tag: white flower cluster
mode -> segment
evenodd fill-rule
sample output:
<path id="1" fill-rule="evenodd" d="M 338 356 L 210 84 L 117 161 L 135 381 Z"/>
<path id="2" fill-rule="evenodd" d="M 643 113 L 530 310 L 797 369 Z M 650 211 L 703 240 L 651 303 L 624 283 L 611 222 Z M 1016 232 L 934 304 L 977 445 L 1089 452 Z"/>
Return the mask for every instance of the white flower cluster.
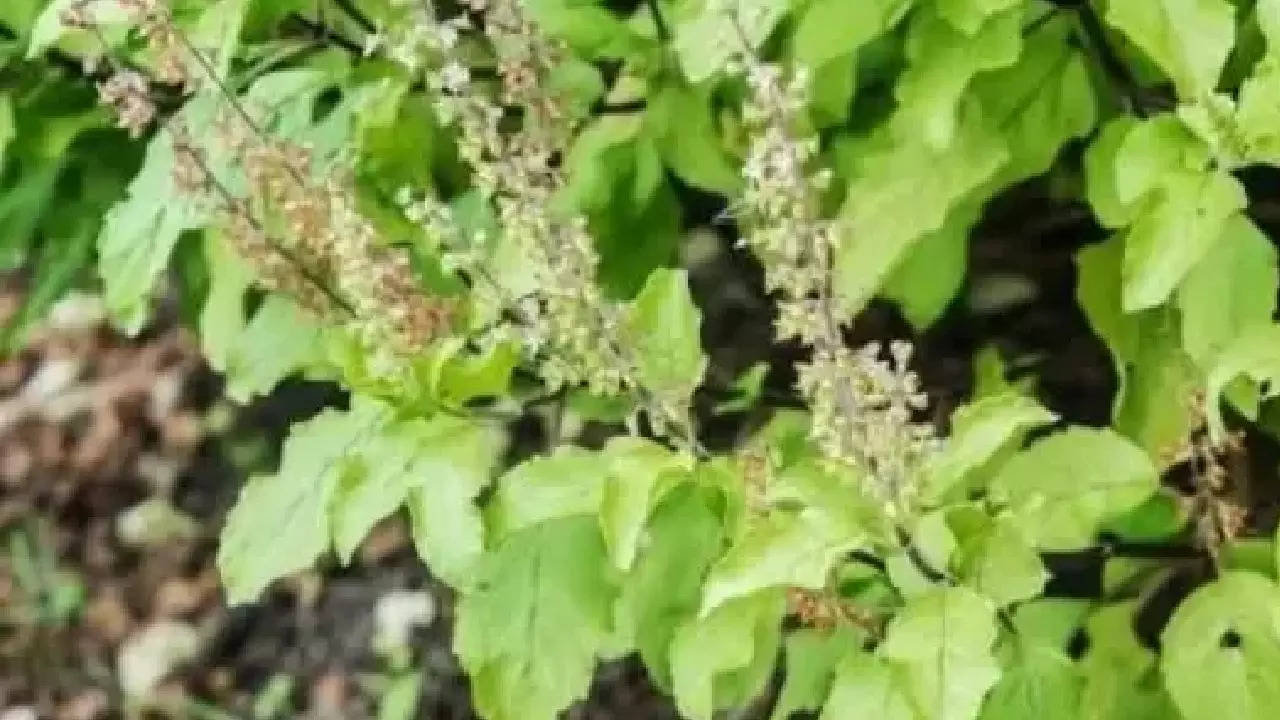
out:
<path id="1" fill-rule="evenodd" d="M 936 443 L 931 426 L 913 422 L 913 415 L 926 407 L 927 399 L 919 390 L 918 378 L 909 369 L 911 346 L 904 342 L 893 343 L 888 361 L 877 343 L 855 351 L 845 345 L 832 285 L 832 260 L 839 246 L 838 227 L 823 214 L 822 199 L 832 180 L 830 170 L 817 167 L 818 137 L 806 132 L 807 74 L 801 70 L 788 75 L 778 66 L 762 62 L 748 50 L 738 60 L 750 94 L 743 113 L 751 138 L 743 173 L 745 181 L 739 220 L 744 236 L 741 243 L 754 251 L 765 270 L 766 289 L 777 296 L 779 312 L 775 330 L 780 340 L 796 339 L 812 348 L 812 359 L 799 367 L 799 387 L 811 410 L 811 433 L 829 459 L 855 467 L 867 478 L 863 489 L 883 504 L 889 517 L 898 516 L 910 506 L 917 483 L 916 475 Z"/>

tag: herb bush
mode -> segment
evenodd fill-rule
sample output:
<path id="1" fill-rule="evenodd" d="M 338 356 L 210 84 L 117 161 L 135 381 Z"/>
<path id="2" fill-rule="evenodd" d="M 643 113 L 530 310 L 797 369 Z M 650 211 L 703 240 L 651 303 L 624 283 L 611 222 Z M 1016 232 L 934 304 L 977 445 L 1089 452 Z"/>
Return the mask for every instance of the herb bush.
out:
<path id="1" fill-rule="evenodd" d="M 375 522 L 405 511 L 421 559 L 458 593 L 453 641 L 481 715 L 494 720 L 550 719 L 586 694 L 597 663 L 636 654 L 686 718 L 701 720 L 766 697 L 775 717 L 923 719 L 1269 718 L 1280 701 L 1280 598 L 1268 519 L 1239 500 L 1255 443 L 1269 444 L 1280 372 L 1276 247 L 1252 220 L 1243 180 L 1280 161 L 1280 2 L 1269 0 L 659 0 L 465 0 L 434 4 L 415 0 L 7 0 L 1 8 L 0 147 L 8 148 L 0 206 L 6 267 L 27 266 L 34 291 L 5 334 L 9 345 L 94 260 L 109 313 L 123 329 L 141 330 L 160 296 L 175 297 L 232 398 L 247 402 L 293 374 L 341 383 L 351 402 L 293 427 L 276 474 L 251 479 L 226 523 L 218 559 L 229 600 L 241 603 L 330 553 L 347 562 Z M 969 235 L 991 203 L 1038 182 L 1057 205 L 1084 209 L 1105 232 L 1076 254 L 1078 308 L 1113 358 L 1117 383 L 1109 427 L 1071 424 L 988 354 L 968 401 L 946 413 L 921 389 L 907 337 L 852 342 L 867 305 L 887 301 L 920 333 L 939 320 L 965 283 Z M 761 282 L 773 306 L 772 347 L 703 348 L 703 316 L 686 270 L 718 233 L 747 282 Z M 1097 575 L 1090 593 L 1052 581 L 1081 564 Z"/>

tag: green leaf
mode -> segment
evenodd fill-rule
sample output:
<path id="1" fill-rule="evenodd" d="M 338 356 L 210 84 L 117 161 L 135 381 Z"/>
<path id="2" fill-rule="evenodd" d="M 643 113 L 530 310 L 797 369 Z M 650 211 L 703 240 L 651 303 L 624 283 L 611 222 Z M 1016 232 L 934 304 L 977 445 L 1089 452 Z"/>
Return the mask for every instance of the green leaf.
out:
<path id="1" fill-rule="evenodd" d="M 743 536 L 712 567 L 707 577 L 701 614 L 704 618 L 727 601 L 751 595 L 764 588 L 798 587 L 816 590 L 827 586 L 830 571 L 841 558 L 867 540 L 862 532 L 846 524 L 828 522 L 817 510 L 801 513 L 777 511 L 754 521 Z"/>
<path id="2" fill-rule="evenodd" d="M 977 107 L 969 104 L 961 113 L 961 120 L 950 148 L 942 152 L 917 139 L 895 142 L 886 130 L 872 140 L 869 147 L 855 154 L 854 165 L 848 169 L 849 189 L 839 220 L 847 231 L 835 258 L 834 281 L 844 312 L 851 315 L 860 311 L 919 240 L 926 235 L 940 230 L 953 206 L 996 173 L 1008 156 L 1003 140 L 982 117 Z"/>
<path id="3" fill-rule="evenodd" d="M 700 11 L 677 22 L 674 28 L 674 50 L 684 72 L 691 82 L 698 83 L 724 69 L 734 54 L 741 51 L 744 38 L 753 50 L 765 41 L 790 7 L 788 0 L 728 0 L 724 2 L 704 2 Z"/>
<path id="4" fill-rule="evenodd" d="M 1081 662 L 1084 684 L 1079 705 L 1082 720 L 1166 720 L 1178 715 L 1161 684 L 1156 670 L 1154 653 L 1142 645 L 1134 630 L 1136 603 L 1131 601 L 1105 607 L 1090 618 L 1087 624 L 1089 648 Z"/>
<path id="5" fill-rule="evenodd" d="M 1080 701 L 1081 683 L 1074 664 L 1062 649 L 1040 646 L 1021 651 L 1004 667 L 1000 681 L 994 686 L 983 708 L 980 720 L 1078 720 L 1082 706 Z"/>
<path id="6" fill-rule="evenodd" d="M 227 351 L 224 363 L 227 377 L 226 394 L 236 402 L 246 403 L 254 397 L 267 394 L 282 380 L 292 374 L 322 364 L 324 349 L 322 333 L 315 320 L 290 299 L 277 295 L 269 295 Z"/>
<path id="7" fill-rule="evenodd" d="M 779 590 L 768 590 L 723 604 L 708 616 L 682 625 L 676 632 L 671 645 L 671 666 L 675 699 L 681 714 L 693 720 L 711 720 L 715 710 L 746 700 L 760 690 L 767 675 L 752 671 L 754 665 L 767 661 L 771 669 L 780 635 L 780 624 L 785 607 L 784 593 Z"/>
<path id="8" fill-rule="evenodd" d="M 255 476 L 243 487 L 222 531 L 216 562 L 231 605 L 255 600 L 272 580 L 310 566 L 330 545 L 330 506 L 346 469 L 347 454 L 377 434 L 386 420 L 386 409 L 372 403 L 358 403 L 348 412 L 326 411 L 312 420 L 294 425 L 284 445 L 279 473 L 269 476 Z"/>
<path id="9" fill-rule="evenodd" d="M 972 591 L 963 587 L 945 587 L 912 599 L 889 625 L 878 654 L 902 674 L 905 689 L 915 705 L 925 717 L 941 720 L 971 720 L 976 717 L 985 695 L 998 680 L 1000 673 L 991 649 L 996 639 L 995 615 L 992 606 Z"/>
<path id="10" fill-rule="evenodd" d="M 1220 442 L 1226 438 L 1225 423 L 1222 416 L 1220 405 L 1224 393 L 1232 381 L 1241 376 L 1245 376 L 1266 389 L 1265 397 L 1271 397 L 1280 392 L 1280 325 L 1264 324 L 1246 329 L 1216 357 L 1208 376 L 1206 395 L 1206 406 L 1208 425 L 1215 442 Z M 1242 408 L 1249 420 L 1256 418 L 1256 408 Z"/>
<path id="11" fill-rule="evenodd" d="M 1199 422 L 1194 401 L 1203 384 L 1202 375 L 1181 347 L 1175 314 L 1159 308 L 1139 316 L 1136 353 L 1124 359 L 1123 381 L 1114 411 L 1114 428 L 1143 448 L 1160 469 L 1173 461 L 1177 450 Z"/>
<path id="12" fill-rule="evenodd" d="M 254 281 L 253 269 L 239 255 L 226 238 L 216 231 L 206 232 L 204 243 L 204 256 L 210 279 L 208 294 L 202 307 L 199 321 L 201 349 L 206 359 L 215 371 L 226 373 L 230 354 L 246 325 L 245 312 L 245 295 Z"/>
<path id="13" fill-rule="evenodd" d="M 167 266 L 180 234 L 200 222 L 201 215 L 189 200 L 179 194 L 173 182 L 175 159 L 171 136 L 162 132 L 149 144 L 142 169 L 126 190 L 127 197 L 109 211 L 98 239 L 99 271 L 104 283 L 104 294 L 108 312 L 128 332 L 137 333 L 148 316 L 148 301 L 156 283 Z"/>
<path id="14" fill-rule="evenodd" d="M 1019 439 L 1026 431 L 1055 422 L 1058 417 L 1032 398 L 1010 391 L 980 399 L 957 410 L 953 416 L 951 432 L 941 451 L 932 457 L 926 470 L 926 486 L 923 493 L 928 502 L 937 502 L 952 488 L 962 483 L 968 474 L 984 465 L 1012 441 Z"/>
<path id="15" fill-rule="evenodd" d="M 422 687 L 422 674 L 418 671 L 410 671 L 394 678 L 379 698 L 377 720 L 412 720 L 415 716 L 419 703 Z"/>
<path id="16" fill-rule="evenodd" d="M 1151 461 L 1142 450 L 1112 430 L 1075 427 L 1041 439 L 1009 460 L 991 482 L 991 490 L 1008 501 L 1013 516 L 1037 547 L 1050 550 L 1070 550 L 1089 545 L 1101 524 L 1128 511 L 1145 501 L 1156 489 L 1158 482 L 1157 472 Z"/>
<path id="17" fill-rule="evenodd" d="M 964 535 L 957 530 L 959 542 L 954 563 L 960 578 L 969 586 L 1002 607 L 1038 596 L 1049 578 L 1043 562 L 1022 529 L 1007 515 L 989 519 L 982 513 L 981 525 Z"/>
<path id="18" fill-rule="evenodd" d="M 593 4 L 577 2 L 573 0 L 528 0 L 525 4 L 530 17 L 536 22 L 540 31 L 564 40 L 581 56 L 592 59 L 625 57 L 639 40 L 632 32 L 626 23 L 605 8 Z"/>
<path id="19" fill-rule="evenodd" d="M 1274 672 L 1280 664 L 1280 591 L 1271 580 L 1250 572 L 1237 571 L 1224 574 L 1215 581 L 1199 589 L 1179 605 L 1161 636 L 1162 660 L 1161 665 L 1166 687 L 1185 720 L 1213 720 L 1227 716 L 1244 720 L 1259 720 L 1272 717 L 1280 699 L 1280 680 Z"/>
<path id="20" fill-rule="evenodd" d="M 993 14 L 1018 6 L 1022 0 L 938 0 L 938 13 L 954 27 L 967 35 L 974 35 L 981 29 L 985 21 Z"/>
<path id="21" fill-rule="evenodd" d="M 912 701 L 907 692 L 904 674 L 891 667 L 888 663 L 872 654 L 855 649 L 845 656 L 837 667 L 830 694 L 819 720 L 843 720 L 855 718 L 874 718 L 878 720 L 915 720 L 919 717 L 912 706 Z"/>
<path id="22" fill-rule="evenodd" d="M 1134 223 L 1125 236 L 1125 250 L 1123 307 L 1127 314 L 1162 304 L 1196 263 L 1212 250 L 1222 235 L 1231 217 L 1248 203 L 1243 186 L 1229 174 L 1218 172 L 1182 172 L 1165 175 L 1160 199 Z"/>
<path id="23" fill-rule="evenodd" d="M 1073 139 L 1083 137 L 1093 129 L 1097 121 L 1097 101 L 1084 54 L 1073 48 L 1070 38 L 1073 30 L 1067 16 L 1050 20 L 1025 40 L 1025 47 L 1019 61 L 1010 67 L 981 75 L 974 80 L 972 91 L 981 100 L 984 111 L 1002 130 L 1010 152 L 1010 163 L 1001 171 L 999 183 L 1003 186 L 1042 174 L 1050 168 L 1063 146 Z M 992 4 L 992 0 L 959 0 L 971 4 Z"/>
<path id="24" fill-rule="evenodd" d="M 717 507 L 721 502 L 716 491 L 690 483 L 684 483 L 668 493 L 654 511 L 646 528 L 650 541 L 645 544 L 624 582 L 615 610 L 616 626 L 622 647 L 636 647 L 652 678 L 664 690 L 671 691 L 672 681 L 668 650 L 678 626 L 695 618 L 701 600 L 703 579 L 707 568 L 720 551 L 724 533 Z"/>
<path id="25" fill-rule="evenodd" d="M 1026 717 L 1043 720 L 1077 720 L 1090 711 L 1080 703 L 1083 682 L 1079 669 L 1067 654 L 1067 648 L 1080 628 L 1088 605 L 1082 601 L 1040 600 L 1019 606 L 1013 618 L 1016 635 L 1008 636 L 1001 649 L 1002 673 L 1000 680 L 988 695 L 980 720 L 1021 720 Z"/>
<path id="26" fill-rule="evenodd" d="M 502 441 L 493 430 L 459 418 L 441 415 L 429 419 L 415 418 L 393 424 L 351 452 L 347 461 L 348 469 L 333 502 L 333 537 L 338 556 L 347 563 L 375 524 L 409 502 L 415 546 L 437 576 L 456 586 L 465 584 L 470 569 L 483 550 L 484 534 L 476 498 L 489 483 L 491 468 L 501 451 Z"/>
<path id="27" fill-rule="evenodd" d="M 1276 251 L 1267 236 L 1246 216 L 1238 214 L 1230 218 L 1217 245 L 1188 274 L 1178 290 L 1177 303 L 1182 319 L 1182 345 L 1199 366 L 1208 368 L 1212 359 L 1247 328 L 1269 321 L 1274 316 L 1280 279 Z"/>
<path id="28" fill-rule="evenodd" d="M 651 94 L 645 119 L 651 129 L 663 161 L 680 179 L 699 189 L 726 194 L 735 193 L 741 184 L 740 170 L 727 151 L 713 115 L 709 94 L 689 87 L 674 79 L 658 86 Z"/>
<path id="29" fill-rule="evenodd" d="M 463 595 L 458 604 L 453 647 L 471 680 L 473 698 L 481 715 L 491 720 L 553 720 L 571 703 L 586 696 L 598 654 L 610 637 L 610 607 L 616 591 L 608 580 L 606 551 L 594 521 L 589 518 L 564 518 L 530 527 L 510 535 L 480 561 L 475 591 Z"/>
<path id="30" fill-rule="evenodd" d="M 966 270 L 970 231 L 980 217 L 981 204 L 965 202 L 949 212 L 942 228 L 921 238 L 910 251 L 888 279 L 883 290 L 885 295 L 896 302 L 907 319 L 918 332 L 928 329 L 945 311 L 962 286 Z"/>
<path id="31" fill-rule="evenodd" d="M 582 515 L 597 516 L 605 493 L 606 467 L 598 454 L 572 446 L 563 446 L 555 449 L 551 455 L 533 457 L 511 469 L 499 479 L 496 491 L 486 507 L 487 526 L 500 538 L 527 527 L 553 519 Z"/>
<path id="32" fill-rule="evenodd" d="M 793 713 L 800 711 L 816 711 L 822 708 L 828 696 L 837 665 L 860 642 L 859 633 L 845 623 L 832 630 L 802 629 L 788 635 L 785 641 L 786 676 L 770 718 L 772 720 L 788 720 Z"/>
<path id="33" fill-rule="evenodd" d="M 660 502 L 664 495 L 688 476 L 691 469 L 686 459 L 651 441 L 632 437 L 618 437 L 610 440 L 602 454 L 601 470 L 606 473 L 600 506 L 601 529 L 611 562 L 621 571 L 628 571 L 634 562 L 644 526 L 652 509 Z"/>
<path id="34" fill-rule="evenodd" d="M 89 52 L 101 50 L 97 39 L 92 32 L 84 29 L 68 27 L 62 20 L 63 13 L 72 6 L 77 4 L 77 0 L 52 0 L 36 18 L 29 37 L 26 56 L 28 60 L 37 58 L 47 50 L 66 40 L 69 49 Z M 114 41 L 119 35 L 119 28 L 129 22 L 129 12 L 116 0 L 89 0 L 84 6 L 84 11 L 94 24 L 106 30 L 107 36 Z"/>
<path id="35" fill-rule="evenodd" d="M 921 136 L 927 146 L 936 150 L 950 149 L 957 134 L 957 108 L 970 81 L 979 73 L 1009 66 L 1017 60 L 1021 47 L 1021 9 L 1016 9 L 994 15 L 984 23 L 978 32 L 968 35 L 955 29 L 932 9 L 924 9 L 913 17 L 907 36 L 905 50 L 908 66 L 895 87 L 895 96 L 899 103 L 898 122 L 911 140 Z"/>
<path id="36" fill-rule="evenodd" d="M 691 295 L 686 271 L 661 268 L 652 273 L 630 307 L 626 321 L 630 339 L 636 350 L 639 375 L 644 387 L 675 407 L 681 407 L 687 403 L 693 391 L 701 382 L 707 361 L 702 351 L 700 333 L 702 316 Z"/>
<path id="37" fill-rule="evenodd" d="M 11 93 L 2 93 L 0 97 L 0 172 L 3 172 L 6 166 L 6 152 L 10 143 L 17 137 L 13 100 Z"/>
<path id="38" fill-rule="evenodd" d="M 869 41 L 885 33 L 900 21 L 912 4 L 911 0 L 869 0 L 852 4 L 841 0 L 812 0 L 799 18 L 791 42 L 793 58 L 797 64 L 815 70 L 838 58 L 849 56 Z"/>
<path id="39" fill-rule="evenodd" d="M 512 375 L 520 360 L 520 350 L 511 343 L 496 343 L 479 353 L 468 351 L 465 338 L 457 337 L 444 340 L 436 346 L 430 384 L 435 399 L 448 405 L 460 407 L 477 398 L 504 396 L 510 388 Z"/>
<path id="40" fill-rule="evenodd" d="M 1109 228 L 1124 227 L 1131 223 L 1141 208 L 1130 198 L 1121 198 L 1118 179 L 1119 156 L 1121 148 L 1139 122 L 1131 115 L 1121 115 L 1104 124 L 1098 135 L 1086 150 L 1084 159 L 1087 199 L 1101 224 Z"/>
<path id="41" fill-rule="evenodd" d="M 1129 0 L 1107 3 L 1105 21 L 1122 32 L 1173 80 L 1180 97 L 1191 100 L 1214 90 L 1235 40 L 1235 7 L 1226 0 Z"/>

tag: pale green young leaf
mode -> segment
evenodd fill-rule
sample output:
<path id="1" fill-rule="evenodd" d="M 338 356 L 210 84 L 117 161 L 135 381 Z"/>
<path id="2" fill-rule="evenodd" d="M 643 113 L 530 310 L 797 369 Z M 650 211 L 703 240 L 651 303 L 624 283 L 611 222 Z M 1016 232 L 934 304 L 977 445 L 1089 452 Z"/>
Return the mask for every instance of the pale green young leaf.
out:
<path id="1" fill-rule="evenodd" d="M 1212 359 L 1246 328 L 1270 321 L 1276 310 L 1277 291 L 1280 286 L 1276 250 L 1267 236 L 1246 216 L 1239 214 L 1230 217 L 1218 243 L 1188 274 L 1178 290 L 1177 303 L 1182 319 L 1181 344 L 1200 367 L 1208 367 Z"/>
<path id="2" fill-rule="evenodd" d="M 1011 391 L 982 398 L 957 410 L 951 419 L 952 429 L 941 451 L 930 458 L 923 493 L 928 502 L 937 502 L 952 488 L 963 482 L 967 475 L 986 463 L 1011 442 L 1021 437 L 1024 432 L 1056 421 L 1058 417 L 1032 398 Z"/>
<path id="3" fill-rule="evenodd" d="M 217 562 L 229 603 L 238 604 L 254 600 L 273 580 L 310 566 L 330 545 L 330 506 L 348 465 L 346 460 L 353 450 L 377 434 L 387 419 L 387 409 L 374 403 L 356 403 L 348 413 L 329 410 L 311 420 L 294 425 L 283 449 L 280 470 L 274 475 L 252 477 L 241 491 L 222 531 Z"/>
<path id="4" fill-rule="evenodd" d="M 1229 219 L 1248 202 L 1241 182 L 1228 174 L 1219 172 L 1178 172 L 1167 175 L 1163 182 L 1162 196 L 1149 210 L 1139 217 L 1125 235 L 1123 309 L 1130 313 L 1162 304 L 1196 263 L 1212 250 L 1221 237 Z"/>
<path id="5" fill-rule="evenodd" d="M 698 83 L 709 78 L 726 67 L 733 55 L 741 51 L 744 39 L 753 49 L 765 41 L 789 9 L 789 0 L 727 0 L 727 2 L 704 2 L 699 12 L 680 19 L 674 26 L 674 50 L 684 72 L 691 82 Z"/>
<path id="6" fill-rule="evenodd" d="M 227 395 L 238 403 L 246 403 L 254 397 L 267 394 L 282 380 L 294 373 L 322 365 L 325 354 L 322 330 L 315 319 L 290 299 L 279 295 L 269 295 L 242 331 L 227 349 L 225 363 Z"/>
<path id="7" fill-rule="evenodd" d="M 433 396 L 438 400 L 449 405 L 460 406 L 475 398 L 503 396 L 509 390 L 512 374 L 520 360 L 520 350 L 511 343 L 496 343 L 478 353 L 467 350 L 465 338 L 450 338 L 438 343 L 431 369 L 430 384 Z"/>
<path id="8" fill-rule="evenodd" d="M 618 437 L 610 440 L 600 456 L 600 469 L 605 475 L 600 507 L 601 530 L 611 560 L 616 568 L 624 572 L 630 569 L 635 559 L 644 525 L 651 511 L 674 486 L 689 476 L 691 468 L 687 459 L 652 441 L 633 437 Z"/>
<path id="9" fill-rule="evenodd" d="M 629 338 L 636 351 L 639 374 L 644 387 L 675 407 L 684 405 L 696 387 L 701 383 L 707 361 L 702 351 L 700 335 L 702 316 L 691 295 L 686 271 L 660 268 L 652 272 L 629 308 L 626 320 Z"/>
<path id="10" fill-rule="evenodd" d="M 753 522 L 746 532 L 712 567 L 707 577 L 701 613 L 704 618 L 723 604 L 733 599 L 749 596 L 764 588 L 798 587 L 817 590 L 827 585 L 830 571 L 843 556 L 866 541 L 865 533 L 842 523 L 831 523 L 814 511 L 799 513 L 776 511 Z"/>
<path id="11" fill-rule="evenodd" d="M 903 685 L 916 708 L 926 717 L 942 720 L 970 720 L 976 718 L 985 695 L 998 679 L 1001 672 L 991 651 L 997 635 L 994 607 L 965 586 L 942 587 L 911 600 L 891 622 L 877 653 L 902 674 Z"/>
<path id="12" fill-rule="evenodd" d="M 1232 382 L 1241 376 L 1245 376 L 1267 390 L 1267 398 L 1280 392 L 1280 325 L 1262 324 L 1244 330 L 1215 357 L 1208 375 L 1206 395 L 1206 410 L 1208 423 L 1212 437 L 1217 441 L 1225 440 L 1226 431 L 1220 405 L 1224 393 Z M 1241 408 L 1252 420 L 1257 408 Z"/>
<path id="13" fill-rule="evenodd" d="M 1127 0 L 1108 3 L 1105 18 L 1107 23 L 1119 30 L 1151 59 L 1174 83 L 1181 98 L 1195 99 L 1215 88 L 1234 42 L 1235 28 L 1235 7 L 1227 0 Z"/>
<path id="14" fill-rule="evenodd" d="M 826 702 L 837 666 L 861 641 L 861 633 L 845 623 L 830 630 L 805 628 L 792 633 L 785 638 L 785 679 L 769 720 L 788 720 L 793 713 L 801 711 L 814 712 L 820 710 Z"/>
<path id="15" fill-rule="evenodd" d="M 980 216 L 981 204 L 974 202 L 963 202 L 950 211 L 941 229 L 924 236 L 915 244 L 888 278 L 882 292 L 897 304 L 906 318 L 918 332 L 923 332 L 939 319 L 962 286 L 967 265 L 969 233 Z"/>
<path id="16" fill-rule="evenodd" d="M 911 0 L 869 0 L 852 4 L 841 0 L 812 0 L 799 17 L 791 42 L 794 61 L 807 68 L 817 69 L 836 59 L 852 54 L 869 41 L 889 30 L 900 21 L 912 4 Z"/>
<path id="17" fill-rule="evenodd" d="M 1144 451 L 1113 430 L 1074 427 L 1041 439 L 1011 458 L 991 482 L 991 491 L 1008 502 L 1012 516 L 1038 548 L 1053 550 L 1071 550 L 1090 544 L 1101 524 L 1141 504 L 1155 491 L 1158 483 L 1157 471 Z"/>
<path id="18" fill-rule="evenodd" d="M 1185 171 L 1197 172 L 1204 169 L 1209 159 L 1207 146 L 1189 130 L 1178 117 L 1170 113 L 1163 113 L 1133 124 L 1117 146 L 1110 172 L 1114 174 L 1115 188 L 1119 202 L 1133 204 L 1163 185 L 1168 176 Z"/>
<path id="19" fill-rule="evenodd" d="M 549 520 L 580 515 L 597 516 L 603 499 L 607 468 L 599 453 L 572 446 L 561 446 L 548 455 L 535 456 L 510 469 L 498 480 L 496 491 L 486 506 L 486 524 L 498 538 L 530 526 Z"/>
<path id="20" fill-rule="evenodd" d="M 728 706 L 759 690 L 735 681 L 766 656 L 770 667 L 773 662 L 785 605 L 784 593 L 780 590 L 765 590 L 751 596 L 738 598 L 722 605 L 708 616 L 686 622 L 677 629 L 671 645 L 670 661 L 676 704 L 682 714 L 691 720 L 711 720 L 715 710 Z"/>
<path id="21" fill-rule="evenodd" d="M 199 322 L 201 349 L 210 367 L 216 371 L 226 373 L 232 349 L 246 326 L 245 311 L 245 295 L 254 280 L 254 271 L 219 232 L 208 231 L 204 240 L 204 256 L 209 275 L 209 291 L 202 308 Z"/>
<path id="22" fill-rule="evenodd" d="M 1235 571 L 1227 573 L 1198 590 L 1180 604 L 1161 635 L 1161 669 L 1170 695 L 1186 720 L 1217 720 L 1224 717 L 1255 720 L 1274 717 L 1276 707 L 1280 704 L 1280 679 L 1274 671 L 1280 664 L 1280 591 L 1270 579 L 1252 572 Z"/>
<path id="23" fill-rule="evenodd" d="M 479 562 L 475 590 L 462 596 L 457 607 L 454 649 L 471 680 L 472 696 L 481 715 L 491 720 L 553 720 L 571 703 L 586 696 L 598 655 L 610 636 L 610 608 L 616 592 L 608 577 L 605 550 L 593 518 L 580 517 L 551 520 L 509 535 Z"/>
<path id="24" fill-rule="evenodd" d="M 957 109 L 971 80 L 979 73 L 1009 66 L 1017 60 L 1021 47 L 1021 11 L 1016 9 L 993 15 L 985 21 L 977 33 L 969 35 L 957 30 L 939 16 L 934 8 L 925 8 L 913 16 L 906 40 L 907 68 L 895 87 L 895 96 L 899 103 L 899 123 L 909 142 L 917 137 L 922 138 L 927 146 L 936 150 L 951 149 L 957 134 Z"/>
<path id="25" fill-rule="evenodd" d="M 913 708 L 913 699 L 908 695 L 906 674 L 870 653 L 854 649 L 837 665 L 830 693 L 819 720 L 844 720 L 856 718 L 874 718 L 878 720 L 916 720 L 919 716 Z"/>
<path id="26" fill-rule="evenodd" d="M 852 168 L 847 168 L 849 189 L 839 220 L 846 230 L 834 262 L 834 284 L 844 312 L 851 315 L 860 311 L 919 239 L 942 228 L 951 207 L 995 174 L 1008 157 L 1003 140 L 974 105 L 968 105 L 961 111 L 961 119 L 950 149 L 937 151 L 919 138 L 894 142 L 891 132 L 882 132 L 865 151 L 856 153 Z"/>
<path id="27" fill-rule="evenodd" d="M 717 507 L 721 503 L 716 490 L 686 482 L 667 494 L 652 514 L 647 529 L 650 538 L 625 578 L 615 610 L 615 621 L 618 645 L 636 649 L 654 681 L 664 690 L 671 691 L 672 681 L 668 649 L 678 626 L 695 618 L 701 600 L 703 579 L 707 568 L 720 551 L 724 532 Z"/>

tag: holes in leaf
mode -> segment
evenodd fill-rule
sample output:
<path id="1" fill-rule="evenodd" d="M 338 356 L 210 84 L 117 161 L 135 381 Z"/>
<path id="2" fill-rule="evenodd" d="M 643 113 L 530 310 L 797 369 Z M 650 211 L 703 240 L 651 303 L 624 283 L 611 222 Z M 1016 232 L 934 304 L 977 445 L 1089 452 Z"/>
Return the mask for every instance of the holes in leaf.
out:
<path id="1" fill-rule="evenodd" d="M 1069 639 L 1066 650 L 1069 657 L 1074 661 L 1078 661 L 1083 658 L 1089 649 L 1091 642 L 1085 628 L 1081 627 L 1076 630 Z"/>
<path id="2" fill-rule="evenodd" d="M 312 107 L 312 123 L 319 123 L 324 119 L 335 109 L 342 98 L 342 93 L 339 87 L 334 86 L 326 89 L 316 96 L 315 102 Z"/>
<path id="3" fill-rule="evenodd" d="M 1220 647 L 1227 649 L 1236 649 L 1241 647 L 1243 640 L 1240 634 L 1233 629 L 1229 629 L 1221 635 L 1219 642 Z"/>

